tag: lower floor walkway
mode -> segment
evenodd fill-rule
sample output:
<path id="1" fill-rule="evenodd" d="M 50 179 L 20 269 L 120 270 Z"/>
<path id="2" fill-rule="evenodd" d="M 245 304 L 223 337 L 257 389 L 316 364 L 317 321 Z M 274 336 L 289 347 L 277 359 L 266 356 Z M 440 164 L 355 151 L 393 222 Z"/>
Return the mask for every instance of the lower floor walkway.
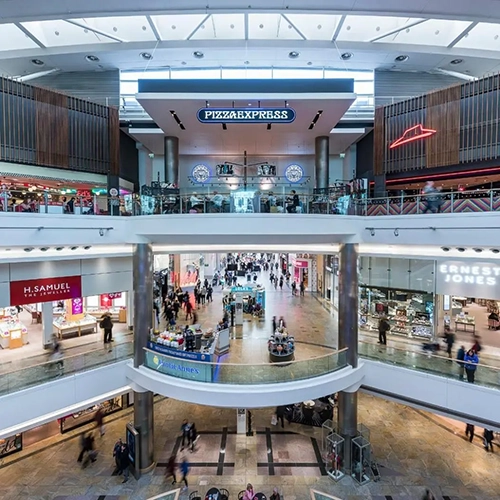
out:
<path id="1" fill-rule="evenodd" d="M 381 480 L 360 486 L 347 476 L 336 483 L 326 475 L 320 457 L 322 429 L 284 422 L 286 427 L 271 426 L 272 409 L 253 410 L 254 436 L 236 435 L 236 411 L 189 404 L 163 398 L 155 404 L 155 453 L 158 464 L 153 473 L 144 476 L 138 481 L 132 478 L 124 485 L 120 476 L 113 476 L 114 462 L 112 456 L 113 445 L 119 437 L 124 437 L 126 423 L 132 419 L 131 409 L 125 410 L 106 422 L 106 435 L 96 440 L 99 453 L 96 462 L 82 470 L 76 460 L 79 450 L 79 435 L 85 427 L 62 436 L 51 437 L 32 448 L 32 453 L 7 465 L 7 460 L 0 467 L 0 499 L 5 500 L 51 500 L 55 499 L 92 500 L 146 499 L 175 488 L 165 476 L 167 459 L 175 451 L 179 461 L 183 455 L 179 434 L 182 418 L 188 418 L 196 423 L 200 436 L 195 452 L 185 454 L 192 466 L 188 477 L 189 487 L 181 496 L 181 500 L 187 500 L 190 492 L 197 491 L 203 496 L 211 486 L 228 489 L 233 500 L 249 481 L 255 489 L 269 495 L 274 487 L 278 487 L 286 500 L 307 500 L 311 488 L 331 494 L 343 500 L 419 500 L 428 487 L 439 500 L 477 500 L 496 499 L 500 490 L 500 448 L 495 444 L 494 453 L 484 451 L 479 435 L 471 444 L 455 424 L 392 402 L 361 394 L 359 398 L 359 421 L 370 429 L 374 458 L 380 466 Z"/>

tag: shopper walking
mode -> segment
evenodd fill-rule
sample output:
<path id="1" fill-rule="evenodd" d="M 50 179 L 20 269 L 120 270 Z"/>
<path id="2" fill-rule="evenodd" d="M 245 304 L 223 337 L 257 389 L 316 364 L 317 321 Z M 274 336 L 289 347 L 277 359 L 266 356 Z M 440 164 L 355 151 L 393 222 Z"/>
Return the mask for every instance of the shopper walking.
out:
<path id="1" fill-rule="evenodd" d="M 186 316 L 186 320 L 187 322 L 188 318 L 192 318 L 192 315 L 193 307 L 191 303 L 188 298 L 188 300 L 185 304 Z"/>
<path id="2" fill-rule="evenodd" d="M 464 365 L 464 360 L 466 352 L 465 347 L 462 345 L 458 351 L 457 354 L 457 362 L 459 366 L 459 379 L 463 381 L 465 368 Z"/>
<path id="3" fill-rule="evenodd" d="M 105 430 L 103 422 L 104 417 L 104 413 L 102 409 L 103 408 L 98 408 L 96 412 L 94 417 L 95 427 L 99 429 L 100 435 L 100 437 L 103 437 L 105 433 Z"/>
<path id="4" fill-rule="evenodd" d="M 474 437 L 475 430 L 475 426 L 473 424 L 467 423 L 465 433 L 468 438 L 469 438 L 469 442 L 472 442 Z"/>
<path id="5" fill-rule="evenodd" d="M 120 462 L 121 448 L 123 443 L 121 438 L 119 438 L 117 442 L 115 444 L 113 450 L 113 456 L 115 460 L 115 469 L 113 473 L 113 475 L 117 474 L 121 474 L 120 467 Z"/>
<path id="6" fill-rule="evenodd" d="M 207 286 L 207 302 L 213 302 L 213 289 L 212 285 L 209 284 L 208 288 Z"/>
<path id="7" fill-rule="evenodd" d="M 276 412 L 277 422 L 281 422 L 281 427 L 284 428 L 284 418 L 286 410 L 286 407 L 284 406 L 279 406 L 276 408 Z"/>
<path id="8" fill-rule="evenodd" d="M 207 290 L 205 286 L 204 285 L 201 289 L 200 294 L 200 298 L 202 306 L 203 305 L 205 305 L 206 298 L 207 292 Z"/>
<path id="9" fill-rule="evenodd" d="M 176 457 L 175 455 L 171 455 L 167 463 L 166 472 L 166 477 L 168 480 L 171 476 L 172 480 L 173 478 L 172 485 L 176 484 L 177 480 L 176 475 Z"/>
<path id="10" fill-rule="evenodd" d="M 300 284 L 300 295 L 303 296 L 304 296 L 305 292 L 305 284 L 303 280 L 302 280 Z"/>
<path id="11" fill-rule="evenodd" d="M 435 496 L 431 493 L 429 489 L 426 489 L 426 491 L 423 497 L 422 496 L 422 500 L 435 500 Z"/>
<path id="12" fill-rule="evenodd" d="M 129 450 L 127 443 L 122 443 L 120 454 L 120 458 L 119 462 L 120 464 L 120 470 L 118 474 L 123 473 L 124 478 L 122 483 L 126 483 L 129 479 L 129 472 L 130 474 L 129 467 L 130 463 Z"/>
<path id="13" fill-rule="evenodd" d="M 445 333 L 445 341 L 447 345 L 447 350 L 448 356 L 451 360 L 452 356 L 452 350 L 455 339 L 455 337 L 453 333 L 449 331 L 448 331 L 446 332 Z"/>
<path id="14" fill-rule="evenodd" d="M 100 325 L 99 323 L 100 328 L 104 330 L 104 344 L 107 344 L 113 341 L 112 336 L 113 323 L 111 319 L 110 314 L 106 311 L 101 318 Z"/>
<path id="15" fill-rule="evenodd" d="M 253 500 L 255 496 L 254 490 L 252 485 L 249 483 L 248 482 L 243 498 L 243 500 Z"/>
<path id="16" fill-rule="evenodd" d="M 280 276 L 279 283 L 280 290 L 282 290 L 284 282 L 283 276 Z"/>
<path id="17" fill-rule="evenodd" d="M 295 281 L 293 281 L 291 287 L 292 291 L 292 295 L 295 296 L 296 294 L 296 286 L 297 286 Z"/>
<path id="18" fill-rule="evenodd" d="M 186 441 L 189 448 L 190 440 L 190 426 L 187 419 L 184 419 L 181 425 L 181 437 L 182 435 L 181 451 L 183 451 L 185 446 L 185 442 L 186 444 Z"/>
<path id="19" fill-rule="evenodd" d="M 189 463 L 186 456 L 185 455 L 182 459 L 181 463 L 179 468 L 182 475 L 180 483 L 185 482 L 185 486 L 181 489 L 184 491 L 188 488 L 188 485 L 187 476 L 190 470 Z"/>
<path id="20" fill-rule="evenodd" d="M 272 321 L 272 335 L 274 335 L 276 331 L 277 327 L 277 323 L 276 316 L 273 316 Z"/>
<path id="21" fill-rule="evenodd" d="M 197 441 L 198 437 L 198 435 L 195 424 L 193 421 L 190 425 L 189 431 L 190 449 L 190 450 L 192 454 L 195 450 L 195 445 Z"/>
<path id="22" fill-rule="evenodd" d="M 484 443 L 484 447 L 486 451 L 490 451 L 493 452 L 493 439 L 494 435 L 493 431 L 488 429 L 484 429 L 483 435 Z"/>
<path id="23" fill-rule="evenodd" d="M 474 383 L 475 378 L 475 374 L 479 360 L 477 355 L 474 350 L 470 349 L 465 355 L 464 360 L 465 365 L 464 365 L 467 378 L 468 383 Z"/>
<path id="24" fill-rule="evenodd" d="M 379 321 L 378 327 L 379 337 L 379 343 L 385 345 L 387 345 L 387 331 L 391 330 L 390 329 L 390 326 L 388 321 L 386 317 L 382 317 Z"/>

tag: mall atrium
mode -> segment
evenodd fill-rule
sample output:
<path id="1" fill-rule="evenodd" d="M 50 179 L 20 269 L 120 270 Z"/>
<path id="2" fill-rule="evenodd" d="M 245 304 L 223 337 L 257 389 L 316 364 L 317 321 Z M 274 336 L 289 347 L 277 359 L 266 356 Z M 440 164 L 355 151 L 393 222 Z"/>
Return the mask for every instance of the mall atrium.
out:
<path id="1" fill-rule="evenodd" d="M 0 1 L 0 307 L 0 499 L 5 500 L 327 500 L 479 500 L 499 498 L 500 393 L 500 173 L 500 1 L 356 0 L 174 0 L 38 1 Z"/>

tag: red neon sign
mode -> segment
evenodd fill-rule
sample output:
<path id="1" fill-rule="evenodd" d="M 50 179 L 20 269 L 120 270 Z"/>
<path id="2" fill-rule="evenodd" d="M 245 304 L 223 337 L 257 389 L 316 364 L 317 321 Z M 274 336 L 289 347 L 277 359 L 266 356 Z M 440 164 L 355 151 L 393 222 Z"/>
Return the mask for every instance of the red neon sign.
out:
<path id="1" fill-rule="evenodd" d="M 433 129 L 428 129 L 424 128 L 422 124 L 419 124 L 406 130 L 401 137 L 393 142 L 389 147 L 389 149 L 393 149 L 402 145 L 426 138 L 436 134 L 437 131 Z"/>

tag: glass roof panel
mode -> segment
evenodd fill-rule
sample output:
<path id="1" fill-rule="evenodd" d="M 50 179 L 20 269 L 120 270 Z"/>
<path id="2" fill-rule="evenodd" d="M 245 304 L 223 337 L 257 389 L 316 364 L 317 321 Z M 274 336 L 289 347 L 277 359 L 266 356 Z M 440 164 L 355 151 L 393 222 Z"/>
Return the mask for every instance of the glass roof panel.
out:
<path id="1" fill-rule="evenodd" d="M 62 20 L 51 20 L 53 21 L 29 22 L 25 22 L 21 23 L 23 26 L 47 47 L 52 47 L 91 44 L 104 43 L 119 43 L 105 36 L 99 35 L 87 29 L 74 25 Z"/>
<path id="2" fill-rule="evenodd" d="M 18 28 L 13 24 L 0 24 L 0 51 L 15 50 L 29 49 L 34 48 L 39 48 L 39 46 L 26 35 Z"/>
<path id="3" fill-rule="evenodd" d="M 213 14 L 212 18 L 214 26 L 215 34 L 216 39 L 245 39 L 245 18 L 244 14 Z"/>
<path id="4" fill-rule="evenodd" d="M 77 19 L 73 20 L 110 35 L 126 41 L 151 41 L 156 39 L 156 38 L 145 16 L 130 16 L 126 17 L 109 17 L 97 18 Z"/>
<path id="5" fill-rule="evenodd" d="M 207 16 L 203 14 L 188 14 L 186 15 L 171 15 L 151 16 L 152 20 L 156 27 L 162 40 L 185 40 L 205 18 Z"/>
<path id="6" fill-rule="evenodd" d="M 346 16 L 344 23 L 337 38 L 338 41 L 369 41 L 397 29 L 402 28 L 419 20 L 418 18 L 370 16 Z"/>
<path id="7" fill-rule="evenodd" d="M 249 39 L 276 39 L 278 36 L 279 27 L 281 18 L 281 14 L 275 14 L 260 13 L 256 14 L 248 14 L 248 33 Z"/>
<path id="8" fill-rule="evenodd" d="M 334 33 L 342 16 L 334 15 L 304 14 L 286 14 L 286 16 L 307 39 L 314 40 L 332 40 Z"/>
<path id="9" fill-rule="evenodd" d="M 291 23 L 290 23 L 281 15 L 278 24 L 278 39 L 285 40 L 304 40 L 301 36 Z"/>
<path id="10" fill-rule="evenodd" d="M 473 28 L 470 32 L 455 45 L 455 47 L 460 48 L 491 50 L 500 51 L 500 24 L 484 23 L 480 23 Z"/>
<path id="11" fill-rule="evenodd" d="M 213 40 L 216 38 L 215 27 L 213 19 L 213 16 L 209 16 L 206 20 L 201 26 L 199 26 L 190 39 L 193 40 Z"/>
<path id="12" fill-rule="evenodd" d="M 447 46 L 461 34 L 465 30 L 470 26 L 471 22 L 465 21 L 433 20 L 428 20 L 420 24 L 408 28 L 388 37 L 377 41 L 381 43 L 416 44 L 420 45 Z"/>

